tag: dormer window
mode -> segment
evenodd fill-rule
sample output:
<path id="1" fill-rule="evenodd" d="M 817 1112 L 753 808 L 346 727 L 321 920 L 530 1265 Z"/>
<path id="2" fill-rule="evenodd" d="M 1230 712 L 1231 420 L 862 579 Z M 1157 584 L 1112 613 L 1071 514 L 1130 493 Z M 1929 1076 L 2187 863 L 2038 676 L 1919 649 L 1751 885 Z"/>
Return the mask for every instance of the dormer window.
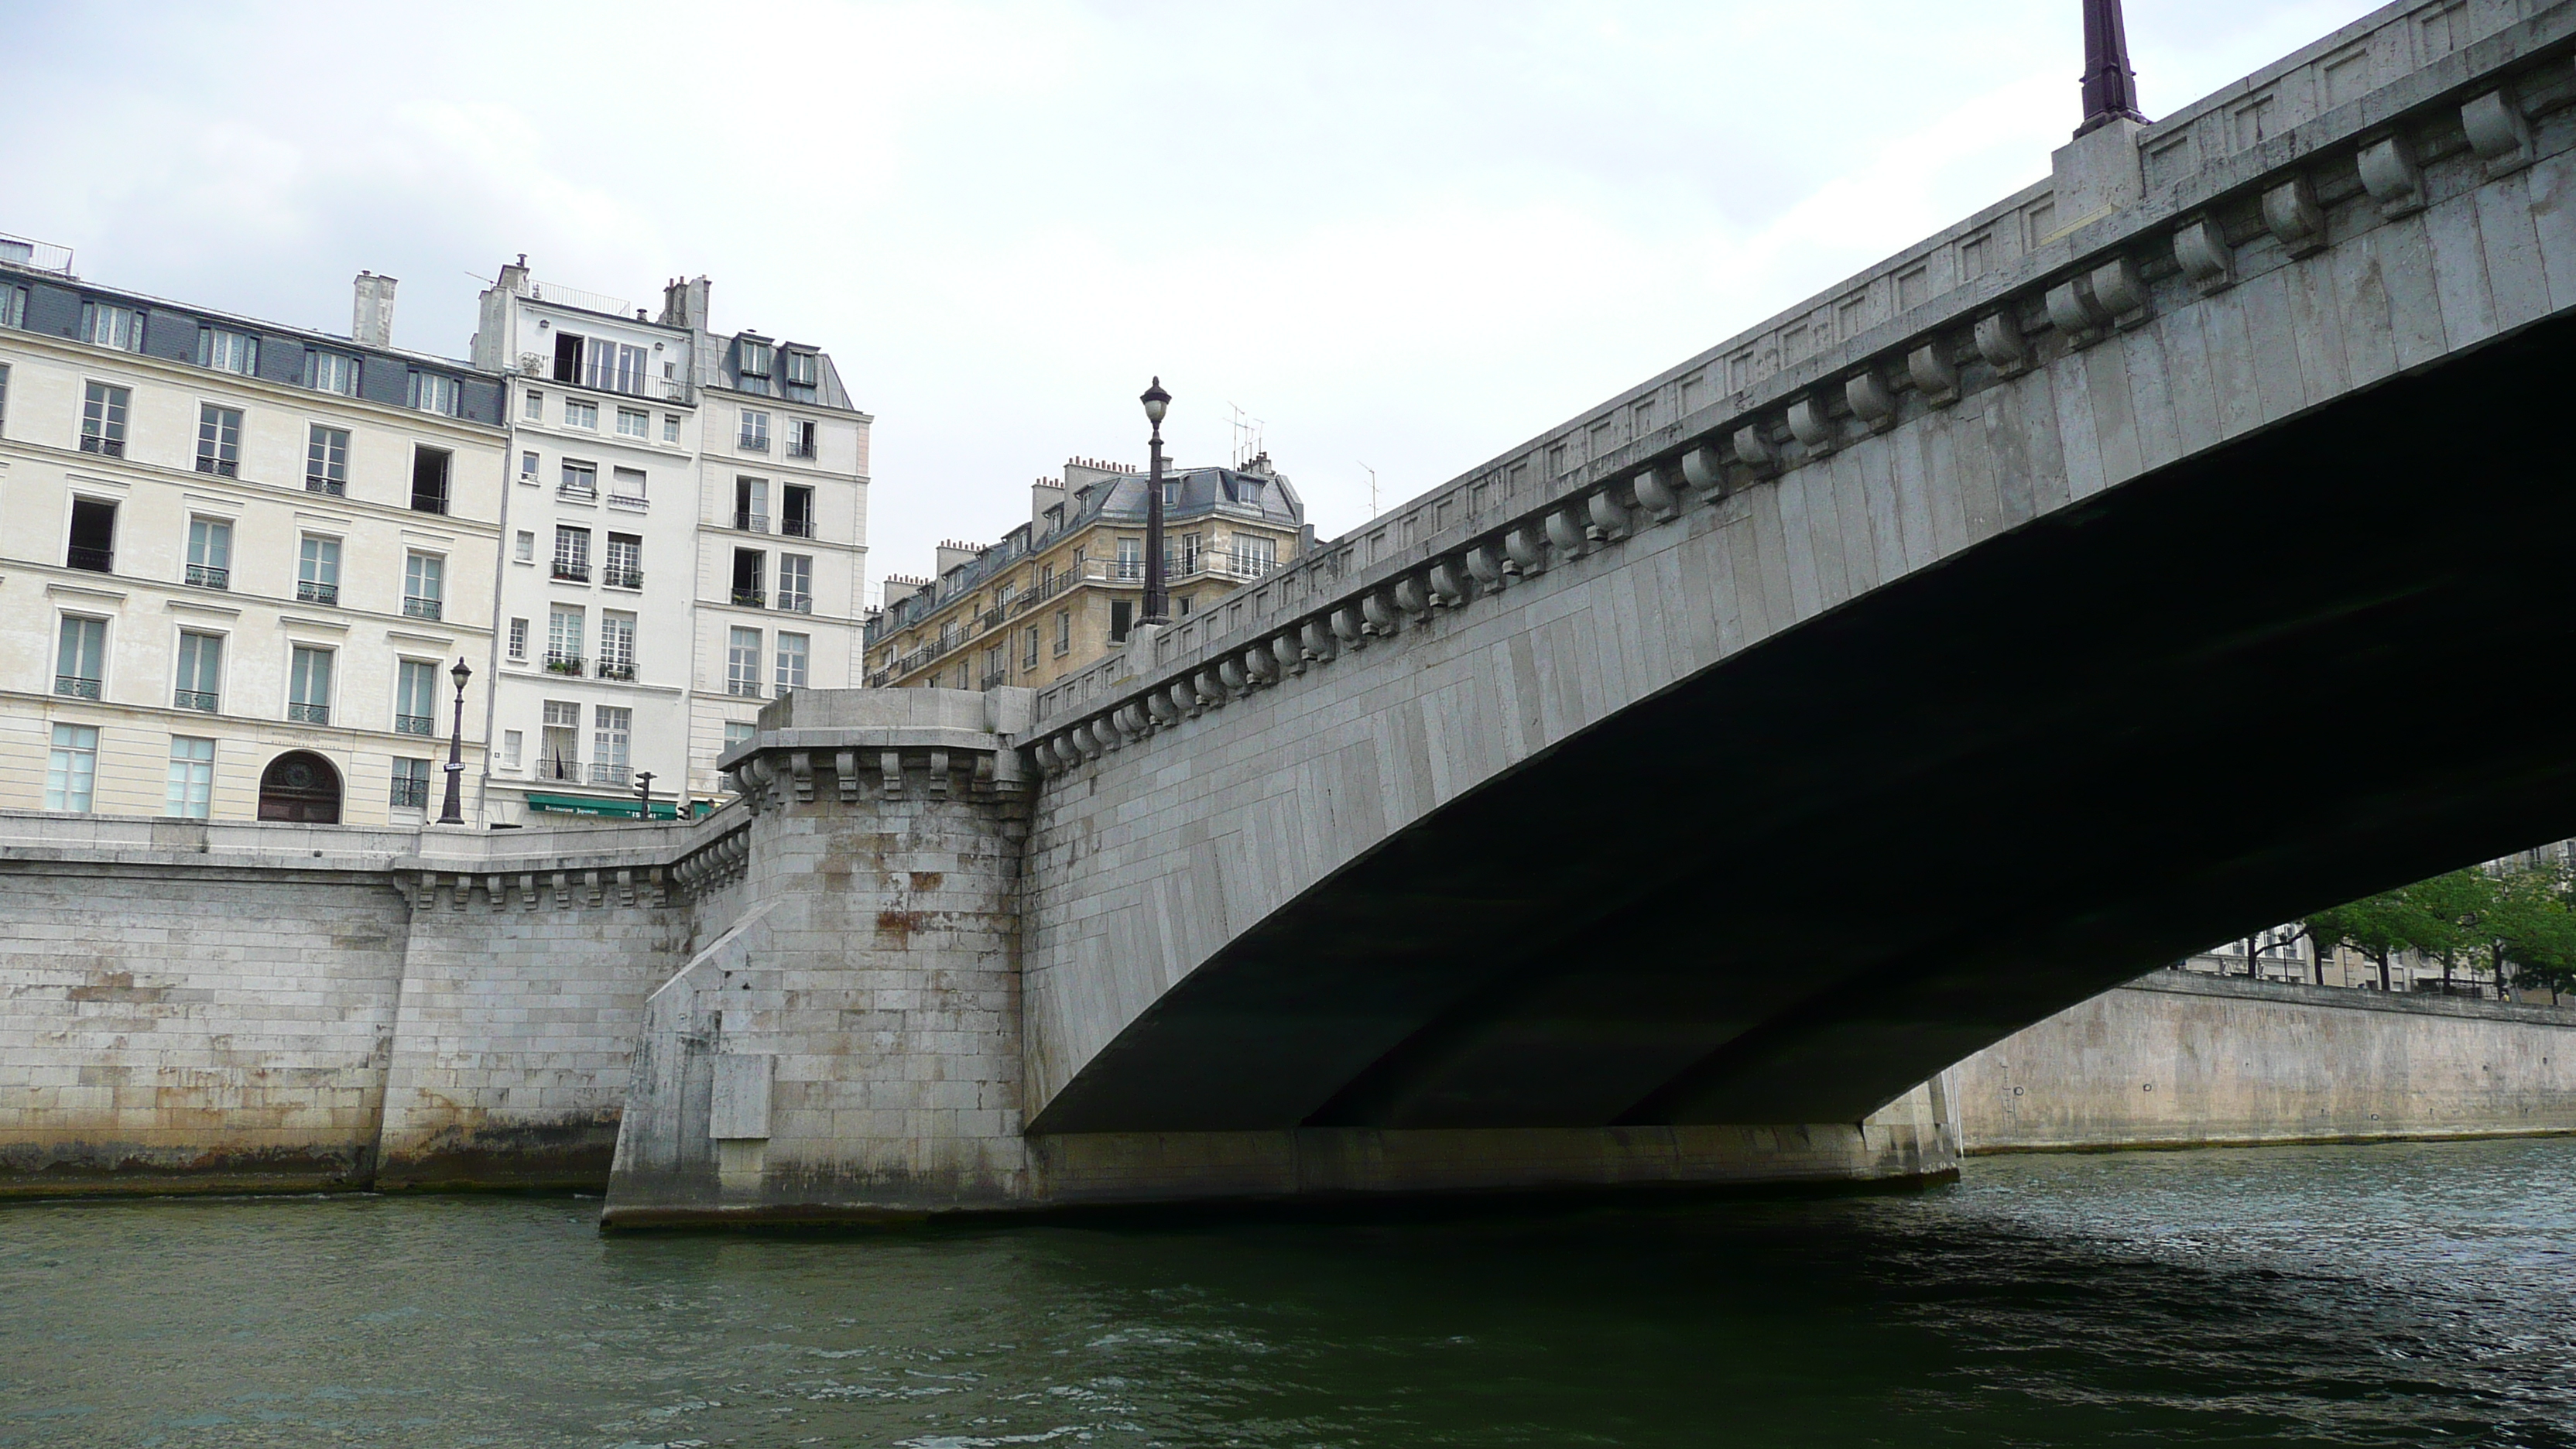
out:
<path id="1" fill-rule="evenodd" d="M 789 386 L 811 388 L 819 385 L 819 360 L 817 355 L 809 352 L 790 351 L 784 354 L 784 383 Z"/>
<path id="2" fill-rule="evenodd" d="M 768 343 L 746 337 L 740 340 L 738 370 L 745 377 L 768 378 L 772 372 L 773 347 Z"/>

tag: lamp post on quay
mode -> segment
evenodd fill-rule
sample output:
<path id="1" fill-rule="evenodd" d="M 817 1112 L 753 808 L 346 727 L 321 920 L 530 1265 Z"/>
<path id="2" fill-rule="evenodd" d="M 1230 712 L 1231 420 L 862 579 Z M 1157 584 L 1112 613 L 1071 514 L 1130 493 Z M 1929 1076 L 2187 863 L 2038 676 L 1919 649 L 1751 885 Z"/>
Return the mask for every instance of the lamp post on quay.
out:
<path id="1" fill-rule="evenodd" d="M 473 672 L 461 655 L 450 672 L 456 691 L 450 757 L 445 767 L 446 779 L 442 813 L 437 823 L 444 825 L 461 825 L 465 823 L 461 810 L 461 781 L 463 770 L 461 755 L 461 740 L 463 696 Z"/>
<path id="2" fill-rule="evenodd" d="M 1163 487 L 1164 465 L 1160 427 L 1171 397 L 1160 385 L 1157 375 L 1140 400 L 1152 426 L 1144 590 L 1140 622 L 1160 626 L 1169 623 L 1165 581 Z"/>

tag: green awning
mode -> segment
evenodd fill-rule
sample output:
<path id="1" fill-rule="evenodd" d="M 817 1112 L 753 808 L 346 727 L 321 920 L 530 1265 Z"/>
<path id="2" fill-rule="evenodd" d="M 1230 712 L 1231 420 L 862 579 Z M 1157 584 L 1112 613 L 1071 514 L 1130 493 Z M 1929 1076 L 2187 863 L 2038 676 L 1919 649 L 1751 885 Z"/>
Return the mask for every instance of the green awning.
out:
<path id="1" fill-rule="evenodd" d="M 633 798 L 551 795 L 532 792 L 526 796 L 527 806 L 532 812 L 577 814 L 634 819 L 642 815 L 643 802 Z M 652 820 L 671 820 L 678 818 L 677 802 L 654 800 L 650 806 Z M 711 812 L 711 802 L 694 800 L 690 802 L 690 818 L 699 818 Z"/>

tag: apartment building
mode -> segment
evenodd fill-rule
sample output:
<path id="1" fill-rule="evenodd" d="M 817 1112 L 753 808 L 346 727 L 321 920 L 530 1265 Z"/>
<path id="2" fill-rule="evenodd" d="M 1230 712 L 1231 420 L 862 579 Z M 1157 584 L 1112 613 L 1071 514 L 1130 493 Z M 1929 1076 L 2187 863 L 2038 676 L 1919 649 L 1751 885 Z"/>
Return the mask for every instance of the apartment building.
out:
<path id="1" fill-rule="evenodd" d="M 462 700 L 467 819 L 478 820 L 506 439 L 501 381 L 469 364 L 392 347 L 394 279 L 359 274 L 350 336 L 325 334 L 104 287 L 77 276 L 65 249 L 0 237 L 0 807 L 216 820 L 266 819 L 380 825 L 435 819 L 458 698 L 449 673 L 461 658 L 475 672 Z"/>
<path id="2" fill-rule="evenodd" d="M 727 740 L 746 734 L 761 704 L 787 688 L 848 686 L 857 680 L 858 590 L 863 567 L 868 416 L 853 408 L 828 357 L 816 348 L 749 331 L 725 337 L 709 331 L 705 277 L 671 283 L 658 317 L 622 300 L 536 280 L 520 257 L 482 294 L 475 360 L 506 379 L 511 476 L 505 508 L 489 781 L 492 819 L 509 824 L 542 812 L 621 813 L 641 809 L 648 790 L 660 815 L 721 788 L 713 763 Z"/>
<path id="3" fill-rule="evenodd" d="M 1124 640 L 1142 605 L 1149 480 L 1132 466 L 1076 458 L 1067 462 L 1062 479 L 1040 479 L 1031 488 L 1031 520 L 987 547 L 944 542 L 929 578 L 888 577 L 884 608 L 867 621 L 867 680 L 869 686 L 986 689 L 1001 684 L 1038 688 L 1087 665 Z M 1164 482 L 1166 575 L 1173 616 L 1180 619 L 1291 560 L 1313 544 L 1299 495 L 1264 453 L 1238 466 L 1168 469 Z"/>

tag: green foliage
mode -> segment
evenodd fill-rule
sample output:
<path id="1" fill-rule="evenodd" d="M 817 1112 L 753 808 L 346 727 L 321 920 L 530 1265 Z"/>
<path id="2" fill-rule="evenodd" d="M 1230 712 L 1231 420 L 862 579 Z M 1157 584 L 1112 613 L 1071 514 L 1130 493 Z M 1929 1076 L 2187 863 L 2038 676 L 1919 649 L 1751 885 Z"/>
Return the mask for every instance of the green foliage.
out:
<path id="1" fill-rule="evenodd" d="M 2564 865 L 2491 873 L 2467 868 L 2311 914 L 2301 925 L 2321 950 L 2341 945 L 2369 957 L 2381 967 L 2383 987 L 2388 985 L 2390 959 L 2407 950 L 2444 962 L 2446 973 L 2459 962 L 2482 968 L 2498 981 L 2563 991 L 2576 989 L 2576 880 Z"/>

